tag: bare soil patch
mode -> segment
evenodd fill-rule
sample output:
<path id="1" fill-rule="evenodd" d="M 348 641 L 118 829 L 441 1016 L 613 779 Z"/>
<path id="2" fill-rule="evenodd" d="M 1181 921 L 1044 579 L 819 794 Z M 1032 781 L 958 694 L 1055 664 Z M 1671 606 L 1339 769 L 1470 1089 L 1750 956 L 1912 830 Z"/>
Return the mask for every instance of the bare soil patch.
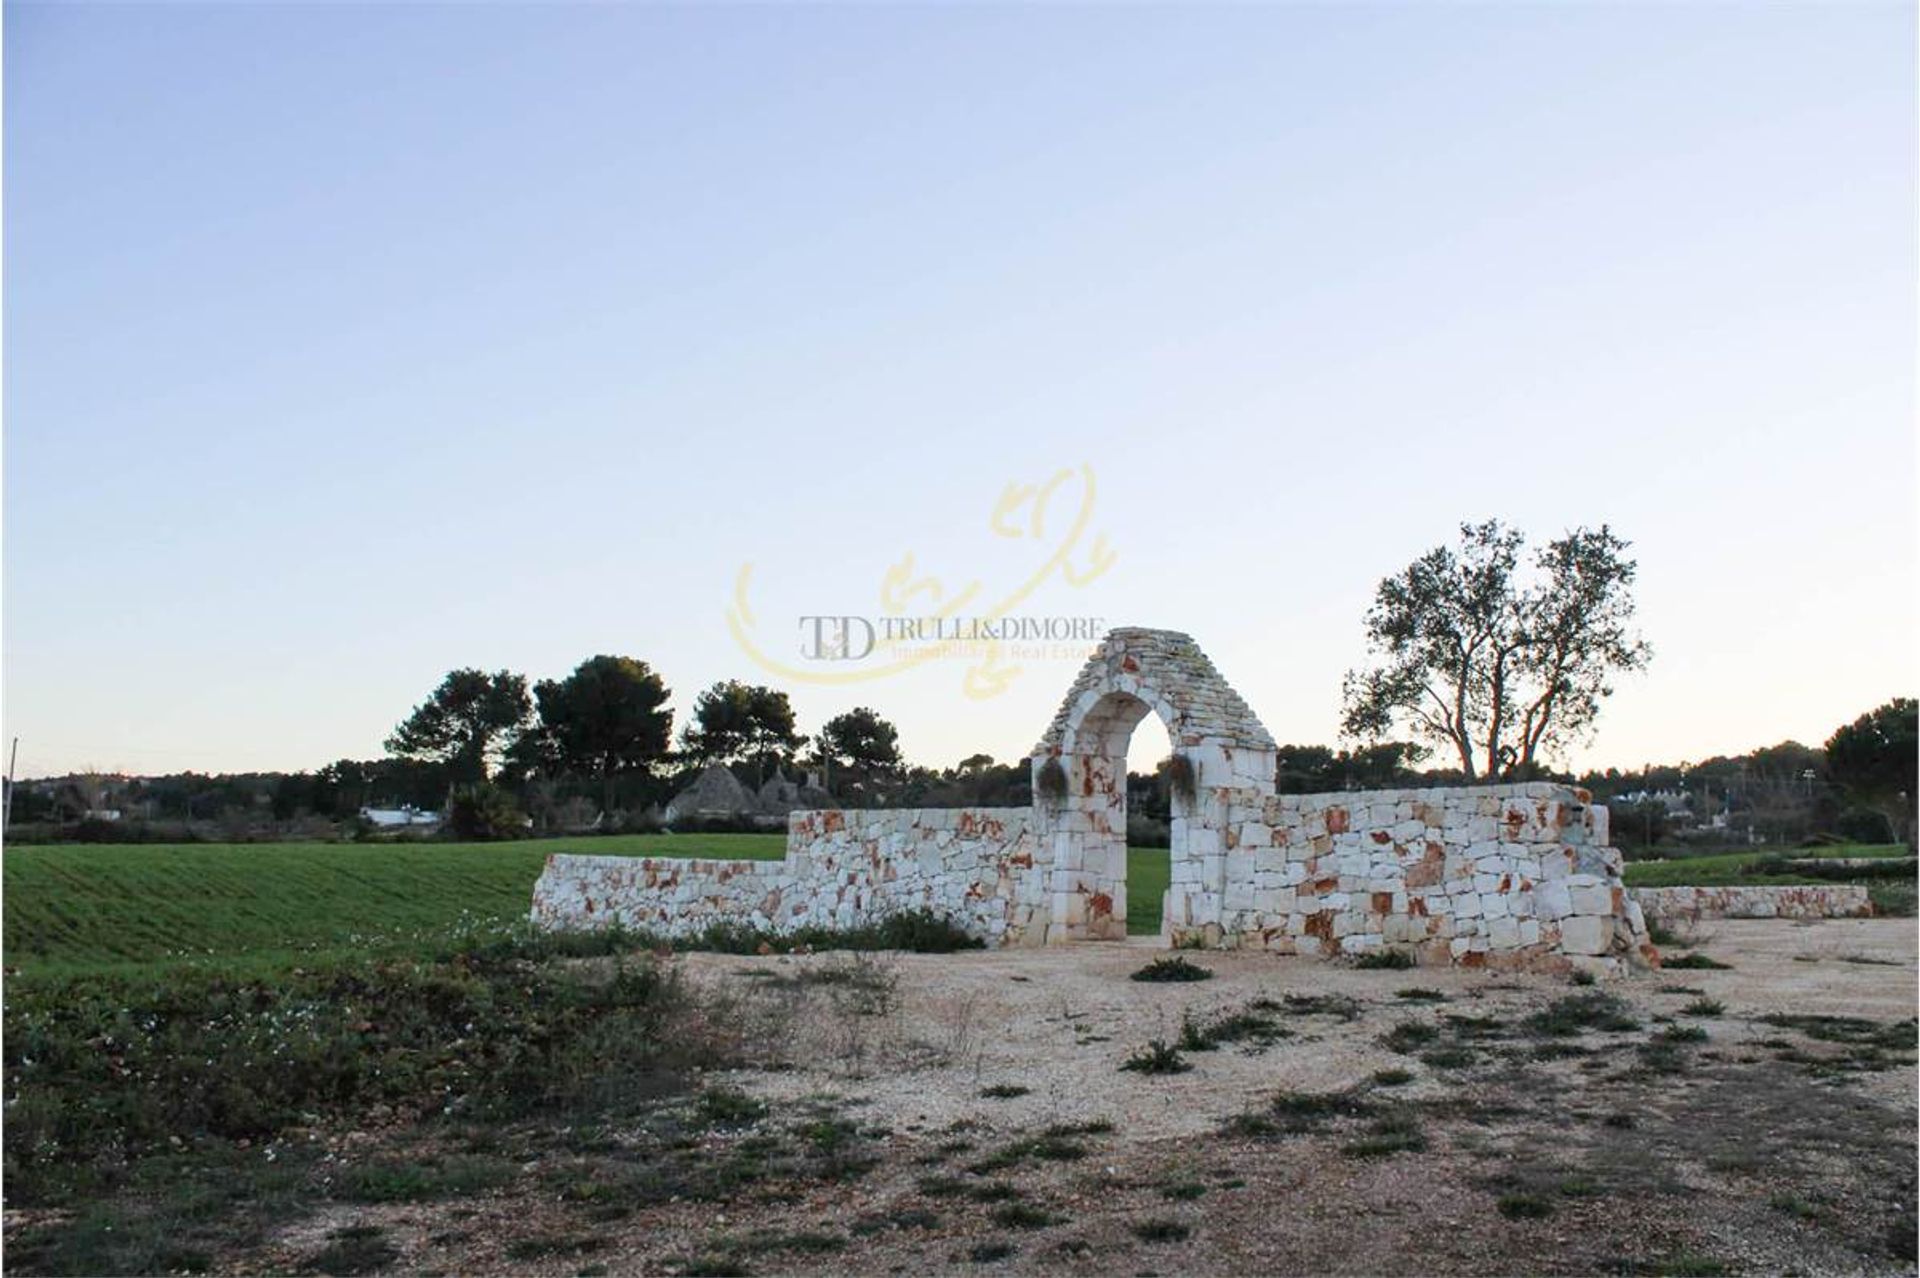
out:
<path id="1" fill-rule="evenodd" d="M 1691 939 L 1727 968 L 1646 974 L 1600 984 L 1446 969 L 1372 970 L 1255 954 L 1186 953 L 1211 979 L 1155 983 L 1128 979 L 1161 951 L 1136 943 L 941 956 L 679 957 L 688 980 L 727 999 L 745 1067 L 701 1077 L 696 1090 L 607 1121 L 486 1126 L 453 1123 L 321 1136 L 332 1196 L 258 1242 L 209 1259 L 226 1272 L 801 1273 L 1008 1272 L 1482 1274 L 1904 1273 L 1914 1271 L 1916 945 L 1910 921 L 1712 923 Z M 1123 1069 L 1153 1043 L 1179 1070 Z M 438 1167 L 425 1181 L 394 1170 Z"/>

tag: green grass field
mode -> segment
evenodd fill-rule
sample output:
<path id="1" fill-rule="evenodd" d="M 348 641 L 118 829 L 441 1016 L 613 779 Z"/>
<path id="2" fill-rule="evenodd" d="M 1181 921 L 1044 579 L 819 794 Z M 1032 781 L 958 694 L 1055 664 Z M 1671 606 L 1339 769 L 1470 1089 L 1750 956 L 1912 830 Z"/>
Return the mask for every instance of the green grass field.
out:
<path id="1" fill-rule="evenodd" d="M 179 962 L 256 967 L 312 961 L 319 956 L 412 948 L 441 939 L 464 922 L 518 919 L 527 913 L 534 881 L 548 853 L 775 859 L 784 854 L 783 834 L 686 834 L 482 844 L 318 844 L 57 845 L 12 847 L 4 856 L 4 960 L 12 970 L 49 975 Z M 1166 850 L 1134 849 L 1130 856 L 1129 929 L 1155 934 L 1169 871 Z"/>
<path id="2" fill-rule="evenodd" d="M 9 969 L 51 975 L 179 962 L 213 965 L 282 966 L 334 955 L 410 949 L 439 941 L 468 921 L 482 923 L 523 918 L 545 855 L 560 851 L 621 855 L 777 859 L 785 848 L 781 834 L 686 834 L 509 843 L 80 845 L 20 846 L 4 853 L 4 958 Z M 1632 886 L 1813 883 L 1810 877 L 1742 874 L 1743 868 L 1781 851 L 1769 850 L 1628 864 L 1625 879 Z M 1167 850 L 1134 848 L 1129 855 L 1128 926 L 1134 935 L 1155 935 L 1170 868 Z M 1900 846 L 1848 846 L 1822 850 L 1822 856 L 1892 857 L 1906 854 Z"/>
<path id="3" fill-rule="evenodd" d="M 1748 885 L 1752 886 L 1816 884 L 1825 880 L 1805 875 L 1759 875 L 1743 872 L 1745 868 L 1767 859 L 1854 858 L 1890 858 L 1911 855 L 1905 845 L 1840 845 L 1817 849 L 1786 849 L 1770 848 L 1746 852 L 1686 857 L 1667 860 L 1629 862 L 1625 867 L 1624 880 L 1631 887 Z"/>

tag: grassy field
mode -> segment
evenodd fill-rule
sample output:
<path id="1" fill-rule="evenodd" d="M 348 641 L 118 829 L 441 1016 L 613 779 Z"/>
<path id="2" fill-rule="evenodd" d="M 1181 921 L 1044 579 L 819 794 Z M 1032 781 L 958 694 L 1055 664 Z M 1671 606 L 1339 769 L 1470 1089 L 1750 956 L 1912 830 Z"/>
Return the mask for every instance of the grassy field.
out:
<path id="1" fill-rule="evenodd" d="M 1802 885 L 1829 881 L 1803 874 L 1757 874 L 1746 871 L 1756 864 L 1770 859 L 1895 858 L 1911 855 L 1905 845 L 1841 845 L 1813 850 L 1786 850 L 1771 848 L 1754 851 L 1627 863 L 1624 872 L 1625 882 L 1632 887 L 1761 885 Z"/>
<path id="2" fill-rule="evenodd" d="M 688 834 L 484 844 L 23 845 L 5 853 L 5 963 L 28 974 L 55 974 L 175 962 L 208 965 L 283 966 L 327 955 L 402 950 L 443 939 L 464 924 L 522 918 L 545 856 L 556 850 L 619 855 L 776 859 L 784 853 L 781 834 Z M 1804 875 L 1754 874 L 1749 867 L 1783 852 L 1768 850 L 1628 864 L 1625 879 L 1632 886 L 1819 883 Z M 1167 850 L 1134 848 L 1129 855 L 1128 924 L 1134 935 L 1154 935 L 1170 870 Z M 1906 853 L 1900 846 L 1845 846 L 1821 851 L 1824 857 L 1897 857 Z"/>
<path id="3" fill-rule="evenodd" d="M 524 917 L 544 858 L 557 850 L 617 855 L 778 859 L 784 852 L 783 834 L 687 834 L 488 844 L 317 844 L 57 845 L 10 848 L 4 857 L 5 964 L 22 972 L 52 974 L 164 963 L 287 965 L 325 955 L 411 948 L 447 935 L 464 922 Z M 1157 933 L 1161 898 L 1169 876 L 1166 850 L 1134 849 L 1130 859 L 1129 930 Z"/>

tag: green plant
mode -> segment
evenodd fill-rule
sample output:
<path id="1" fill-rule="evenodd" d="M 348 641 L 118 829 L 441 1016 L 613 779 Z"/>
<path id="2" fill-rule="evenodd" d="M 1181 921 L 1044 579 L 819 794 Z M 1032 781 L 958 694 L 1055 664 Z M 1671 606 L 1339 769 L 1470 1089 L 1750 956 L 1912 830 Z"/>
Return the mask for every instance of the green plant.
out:
<path id="1" fill-rule="evenodd" d="M 1531 1033 L 1547 1036 L 1572 1036 L 1587 1030 L 1598 1030 L 1606 1032 L 1624 1032 L 1639 1028 L 1625 1001 L 1610 993 L 1590 992 L 1560 998 L 1546 1008 L 1528 1017 L 1524 1024 Z"/>
<path id="2" fill-rule="evenodd" d="M 1414 1052 L 1436 1040 L 1440 1033 L 1438 1027 L 1430 1023 L 1417 1021 L 1405 1021 L 1396 1025 L 1382 1037 L 1382 1043 L 1393 1051 L 1405 1054 Z"/>
<path id="3" fill-rule="evenodd" d="M 1211 979 L 1213 975 L 1211 970 L 1193 963 L 1180 954 L 1154 960 L 1132 974 L 1130 979 L 1137 982 L 1164 983 L 1194 982 Z"/>
<path id="4" fill-rule="evenodd" d="M 1683 1015 L 1712 1018 L 1721 1016 L 1725 1007 L 1719 1000 L 1702 997 L 1694 1000 L 1681 1009 Z"/>
<path id="5" fill-rule="evenodd" d="M 1386 1087 L 1395 1087 L 1404 1085 L 1413 1081 L 1416 1076 L 1410 1071 L 1400 1068 L 1391 1068 L 1375 1072 L 1372 1076 L 1372 1080 L 1376 1085 Z"/>
<path id="6" fill-rule="evenodd" d="M 1121 1070 L 1156 1075 L 1174 1074 L 1189 1071 L 1192 1067 L 1182 1056 L 1177 1047 L 1155 1038 L 1128 1057 L 1120 1066 Z"/>
<path id="7" fill-rule="evenodd" d="M 1436 1003 L 1448 1001 L 1448 997 L 1442 992 L 1436 989 L 1421 987 L 1410 987 L 1395 991 L 1395 997 L 1407 1001 Z"/>
<path id="8" fill-rule="evenodd" d="M 1135 1222 L 1130 1227 L 1133 1234 L 1143 1242 L 1154 1243 L 1164 1243 L 1184 1241 L 1192 1235 L 1192 1227 L 1180 1221 L 1166 1218 L 1152 1218 Z"/>
<path id="9" fill-rule="evenodd" d="M 1001 1241 L 990 1241 L 974 1245 L 967 1254 L 969 1259 L 975 1263 L 992 1263 L 1013 1257 L 1018 1249 L 1014 1245 Z"/>
<path id="10" fill-rule="evenodd" d="M 1478 1055 L 1470 1049 L 1462 1046 L 1455 1045 L 1437 1048 L 1420 1054 L 1419 1058 L 1422 1063 L 1436 1069 L 1457 1069 L 1469 1067 L 1477 1061 Z"/>
<path id="11" fill-rule="evenodd" d="M 730 1127 L 749 1126 L 764 1118 L 768 1111 L 767 1103 L 736 1089 L 717 1087 L 702 1091 L 698 1104 L 699 1117 L 709 1126 Z"/>
<path id="12" fill-rule="evenodd" d="M 1695 952 L 1674 958 L 1663 960 L 1661 966 L 1667 970 L 1730 970 L 1731 965 L 1717 961 L 1702 953 Z"/>
<path id="13" fill-rule="evenodd" d="M 1036 1206 L 1022 1202 L 1009 1202 L 994 1208 L 989 1215 L 995 1223 L 1009 1228 L 1032 1229 L 1044 1228 L 1062 1222 L 1063 1218 Z"/>
<path id="14" fill-rule="evenodd" d="M 1022 1085 L 1002 1083 L 991 1085 L 980 1090 L 980 1094 L 983 1098 L 994 1099 L 1011 1099 L 1030 1094 L 1031 1089 Z"/>
<path id="15" fill-rule="evenodd" d="M 1198 766 L 1187 754 L 1173 753 L 1166 762 L 1165 775 L 1170 793 L 1190 804 L 1197 793 L 1198 779 Z"/>
<path id="16" fill-rule="evenodd" d="M 1554 1205 L 1548 1199 L 1525 1193 L 1510 1193 L 1501 1196 L 1497 1202 L 1497 1208 L 1502 1215 L 1512 1219 L 1535 1219 L 1553 1215 Z"/>
<path id="17" fill-rule="evenodd" d="M 1058 804 L 1065 799 L 1068 788 L 1068 778 L 1065 768 L 1058 756 L 1049 758 L 1039 766 L 1034 775 L 1034 792 L 1051 804 Z"/>
<path id="18" fill-rule="evenodd" d="M 1363 970 L 1404 970 L 1416 967 L 1416 962 L 1412 954 L 1404 950 L 1390 949 L 1380 949 L 1364 952 L 1354 960 L 1353 967 Z"/>
<path id="19" fill-rule="evenodd" d="M 1424 1133 L 1410 1112 L 1402 1110 L 1388 1113 L 1374 1120 L 1365 1135 L 1343 1147 L 1342 1152 L 1352 1157 L 1372 1158 L 1389 1156 L 1400 1153 L 1421 1152 L 1428 1147 Z"/>

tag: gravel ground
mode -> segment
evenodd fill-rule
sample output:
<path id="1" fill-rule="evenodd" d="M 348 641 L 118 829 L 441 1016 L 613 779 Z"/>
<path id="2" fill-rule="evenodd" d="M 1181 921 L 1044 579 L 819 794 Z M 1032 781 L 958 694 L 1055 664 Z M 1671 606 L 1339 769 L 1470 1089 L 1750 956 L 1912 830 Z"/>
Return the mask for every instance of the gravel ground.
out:
<path id="1" fill-rule="evenodd" d="M 1153 1274 L 1906 1273 L 1914 1272 L 1916 934 L 1911 920 L 1710 923 L 1692 940 L 1727 969 L 1651 972 L 1583 988 L 1557 978 L 1429 969 L 1373 970 L 1254 954 L 1186 953 L 1213 978 L 1179 985 L 1127 979 L 1163 950 L 1136 943 L 939 956 L 684 957 L 692 980 L 733 997 L 743 1037 L 766 1067 L 706 1079 L 766 1101 L 764 1120 L 667 1146 L 677 1157 L 722 1160 L 751 1146 L 818 1139 L 818 1115 L 840 1120 L 859 1166 L 788 1183 L 758 1182 L 714 1201 L 569 1199 L 552 1187 L 606 1172 L 593 1144 L 529 1146 L 520 1182 L 450 1204 L 331 1208 L 233 1267 L 258 1271 L 299 1269 L 333 1230 L 379 1230 L 393 1249 L 380 1267 L 405 1273 L 920 1273 L 928 1270 Z M 1188 1071 L 1157 1076 L 1120 1068 L 1147 1041 L 1246 1012 L 1266 1033 L 1183 1054 Z M 1600 993 L 1618 996 L 1617 1023 L 1545 1027 L 1536 1014 Z M 1762 1016 L 1864 1018 L 1768 1024 Z"/>

